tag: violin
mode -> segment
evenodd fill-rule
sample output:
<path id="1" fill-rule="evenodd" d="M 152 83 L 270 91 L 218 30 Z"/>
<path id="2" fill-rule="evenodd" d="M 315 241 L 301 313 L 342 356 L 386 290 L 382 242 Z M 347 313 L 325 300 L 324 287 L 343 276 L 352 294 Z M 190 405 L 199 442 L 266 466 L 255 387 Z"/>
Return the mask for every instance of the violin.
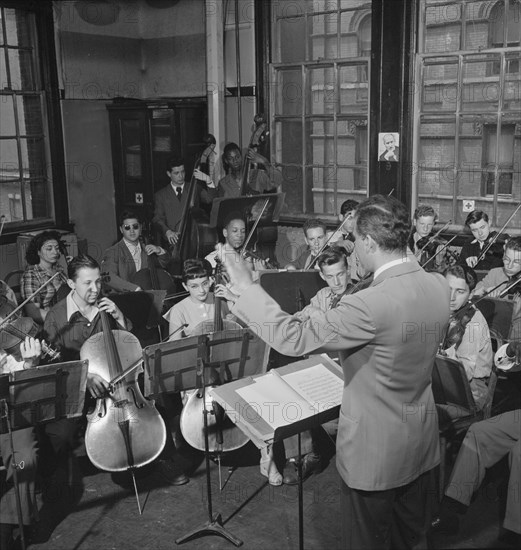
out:
<path id="1" fill-rule="evenodd" d="M 369 274 L 364 277 L 356 283 L 349 283 L 343 293 L 334 296 L 329 309 L 335 309 L 341 301 L 342 297 L 353 294 L 368 287 L 372 282 L 373 278 L 373 274 Z"/>
<path id="2" fill-rule="evenodd" d="M 474 316 L 477 310 L 475 306 L 475 302 L 469 301 L 468 303 L 455 312 L 450 316 L 449 326 L 444 338 L 440 346 L 439 354 L 446 355 L 446 350 L 453 346 L 457 349 L 461 343 L 468 324 Z"/>
<path id="3" fill-rule="evenodd" d="M 250 440 L 226 415 L 224 409 L 212 399 L 210 392 L 198 390 L 191 394 L 183 408 L 180 418 L 180 428 L 185 439 L 192 447 L 205 452 L 205 428 L 204 421 L 205 415 L 207 420 L 208 450 L 219 455 L 224 452 L 233 451 L 245 445 Z M 194 328 L 193 335 L 204 334 L 225 330 L 237 330 L 242 328 L 239 324 L 233 321 L 222 319 L 221 298 L 214 297 L 214 323 L 202 322 Z M 215 276 L 217 285 L 222 282 L 222 267 L 218 261 Z M 214 385 L 219 383 L 217 371 L 212 376 Z"/>
<path id="4" fill-rule="evenodd" d="M 20 359 L 19 350 L 20 343 L 24 341 L 27 336 L 34 337 L 40 332 L 40 327 L 32 318 L 26 317 L 13 317 L 5 322 L 5 317 L 11 313 L 16 307 L 4 297 L 0 297 L 0 348 L 4 350 L 7 354 L 12 355 L 18 360 Z M 43 355 L 53 362 L 61 357 L 59 351 L 55 350 L 44 341 L 42 339 L 41 344 Z"/>
<path id="5" fill-rule="evenodd" d="M 129 332 L 122 330 L 111 330 L 108 314 L 100 310 L 103 331 L 93 335 L 82 345 L 79 358 L 89 360 L 89 373 L 98 374 L 110 382 L 110 391 L 103 397 L 97 399 L 94 411 L 87 415 L 88 424 L 85 439 L 87 453 L 92 463 L 100 469 L 113 472 L 133 469 L 149 463 L 159 456 L 166 442 L 166 427 L 152 400 L 143 397 L 137 381 L 138 369 L 134 368 L 142 354 L 142 348 L 137 338 Z"/>

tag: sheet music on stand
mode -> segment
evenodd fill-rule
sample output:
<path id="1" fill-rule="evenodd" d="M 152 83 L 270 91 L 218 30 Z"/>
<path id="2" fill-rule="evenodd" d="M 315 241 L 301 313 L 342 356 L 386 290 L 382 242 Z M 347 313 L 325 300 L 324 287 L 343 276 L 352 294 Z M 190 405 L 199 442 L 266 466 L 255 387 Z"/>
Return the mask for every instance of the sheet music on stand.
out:
<path id="1" fill-rule="evenodd" d="M 88 360 L 60 363 L 23 370 L 16 371 L 10 375 L 8 403 L 10 422 L 13 430 L 29 427 L 37 424 L 65 418 L 78 417 L 82 415 L 85 398 L 88 367 Z M 4 434 L 4 419 L 0 431 Z"/>
<path id="2" fill-rule="evenodd" d="M 320 354 L 270 371 L 263 375 L 244 378 L 212 389 L 212 396 L 225 410 L 230 419 L 242 430 L 246 433 L 259 448 L 317 426 L 338 416 L 343 390 L 343 374 L 341 368 L 327 354 Z"/>
<path id="3" fill-rule="evenodd" d="M 197 388 L 200 384 L 200 378 L 197 374 L 198 366 L 198 359 L 203 359 L 203 348 L 204 342 L 208 337 L 209 349 L 209 359 L 208 366 L 213 367 L 214 372 L 206 376 L 210 385 L 218 378 L 222 382 L 233 380 L 249 375 L 265 372 L 270 348 L 256 335 L 250 329 L 233 329 L 200 336 L 195 336 L 148 346 L 143 351 L 145 370 L 145 395 L 157 397 L 164 393 L 170 393 Z"/>

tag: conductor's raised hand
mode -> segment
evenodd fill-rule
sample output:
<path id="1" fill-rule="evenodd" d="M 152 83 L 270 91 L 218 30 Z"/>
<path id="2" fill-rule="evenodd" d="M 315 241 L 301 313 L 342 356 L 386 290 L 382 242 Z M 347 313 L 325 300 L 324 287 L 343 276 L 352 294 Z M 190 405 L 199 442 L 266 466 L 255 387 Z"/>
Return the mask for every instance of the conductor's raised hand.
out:
<path id="1" fill-rule="evenodd" d="M 230 289 L 234 294 L 239 295 L 247 288 L 253 284 L 253 278 L 251 268 L 246 260 L 239 255 L 241 254 L 230 248 L 220 243 L 216 245 L 217 257 L 224 267 L 231 286 Z"/>

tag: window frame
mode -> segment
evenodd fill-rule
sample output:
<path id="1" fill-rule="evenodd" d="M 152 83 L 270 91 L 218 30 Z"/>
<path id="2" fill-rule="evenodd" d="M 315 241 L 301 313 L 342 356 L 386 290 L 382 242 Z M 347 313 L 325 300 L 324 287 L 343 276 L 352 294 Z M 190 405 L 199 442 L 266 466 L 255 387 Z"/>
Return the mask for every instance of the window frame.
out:
<path id="1" fill-rule="evenodd" d="M 0 0 L 0 7 L 28 11 L 34 14 L 37 57 L 35 61 L 38 65 L 39 77 L 41 84 L 44 116 L 43 121 L 44 146 L 48 150 L 50 166 L 46 167 L 45 177 L 50 178 L 47 199 L 50 203 L 50 213 L 49 217 L 35 219 L 18 222 L 6 222 L 0 240 L 0 244 L 6 244 L 14 242 L 20 233 L 53 227 L 58 227 L 68 230 L 72 229 L 69 219 L 65 162 L 59 84 L 56 59 L 56 51 L 54 37 L 54 21 L 52 0 L 42 0 L 37 3 L 30 0 Z"/>

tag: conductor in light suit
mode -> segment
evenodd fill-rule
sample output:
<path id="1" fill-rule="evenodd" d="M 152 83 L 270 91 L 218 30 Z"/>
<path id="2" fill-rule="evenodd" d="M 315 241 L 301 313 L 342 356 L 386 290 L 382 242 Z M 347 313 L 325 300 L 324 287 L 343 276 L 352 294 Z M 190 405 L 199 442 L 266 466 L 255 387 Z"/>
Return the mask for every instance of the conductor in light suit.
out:
<path id="1" fill-rule="evenodd" d="M 355 549 L 396 548 L 426 548 L 426 528 L 430 519 L 429 500 L 434 493 L 433 469 L 440 463 L 437 416 L 431 388 L 431 373 L 437 349 L 449 317 L 449 290 L 447 284 L 439 274 L 426 272 L 415 262 L 408 259 L 406 251 L 410 222 L 406 207 L 392 197 L 377 195 L 362 202 L 356 210 L 354 227 L 355 251 L 366 271 L 374 273 L 374 281 L 367 289 L 343 297 L 337 307 L 303 322 L 281 310 L 278 304 L 258 285 L 253 284 L 250 272 L 237 254 L 220 249 L 231 284 L 231 291 L 239 295 L 232 311 L 281 354 L 299 356 L 320 350 L 338 351 L 344 374 L 344 388 L 338 428 L 336 461 L 341 480 L 342 547 Z"/>

